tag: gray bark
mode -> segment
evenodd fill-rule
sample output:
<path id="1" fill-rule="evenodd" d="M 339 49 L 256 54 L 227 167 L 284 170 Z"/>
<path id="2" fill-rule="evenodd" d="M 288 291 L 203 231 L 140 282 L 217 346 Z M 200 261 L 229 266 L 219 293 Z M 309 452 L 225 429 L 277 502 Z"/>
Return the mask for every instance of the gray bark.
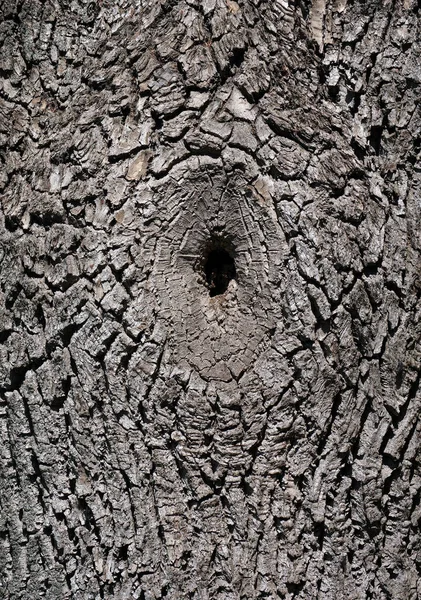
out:
<path id="1" fill-rule="evenodd" d="M 420 4 L 414 0 L 265 0 L 96 0 L 2 0 L 0 11 L 1 268 L 0 335 L 1 371 L 0 597 L 10 599 L 236 599 L 411 600 L 421 597 L 420 488 L 420 138 Z M 208 263 L 211 250 L 227 252 L 236 265 L 225 291 L 216 294 Z"/>

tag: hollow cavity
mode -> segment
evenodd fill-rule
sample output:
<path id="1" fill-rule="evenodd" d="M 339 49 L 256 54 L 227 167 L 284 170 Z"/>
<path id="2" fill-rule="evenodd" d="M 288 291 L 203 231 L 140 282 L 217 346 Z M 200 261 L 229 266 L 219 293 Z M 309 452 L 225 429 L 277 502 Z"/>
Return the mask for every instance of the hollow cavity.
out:
<path id="1" fill-rule="evenodd" d="M 226 249 L 217 247 L 210 250 L 206 258 L 204 265 L 204 272 L 210 296 L 213 297 L 224 294 L 228 287 L 230 281 L 235 278 L 236 274 L 235 262 L 234 259 Z"/>

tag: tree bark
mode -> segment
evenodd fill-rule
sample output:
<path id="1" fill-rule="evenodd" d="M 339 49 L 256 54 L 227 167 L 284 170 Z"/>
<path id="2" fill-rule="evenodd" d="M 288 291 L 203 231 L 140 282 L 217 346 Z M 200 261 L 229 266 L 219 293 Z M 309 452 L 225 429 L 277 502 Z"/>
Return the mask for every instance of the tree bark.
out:
<path id="1" fill-rule="evenodd" d="M 420 315 L 420 3 L 414 0 L 112 0 L 3 0 L 0 10 L 1 267 L 0 368 L 1 376 L 0 597 L 10 599 L 160 599 L 225 600 L 262 598 L 348 600 L 421 598 Z"/>

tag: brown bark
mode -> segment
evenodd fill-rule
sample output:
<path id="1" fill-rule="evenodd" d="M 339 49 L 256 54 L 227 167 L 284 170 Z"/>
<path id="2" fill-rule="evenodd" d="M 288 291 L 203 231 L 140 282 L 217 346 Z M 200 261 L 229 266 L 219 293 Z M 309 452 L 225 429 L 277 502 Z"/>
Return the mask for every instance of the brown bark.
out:
<path id="1" fill-rule="evenodd" d="M 0 597 L 14 599 L 198 599 L 225 600 L 261 598 L 352 600 L 415 599 L 421 597 L 420 490 L 420 107 L 419 3 L 415 1 L 305 0 L 64 1 L 10 0 L 0 6 L 1 267 L 0 368 L 1 374 Z"/>

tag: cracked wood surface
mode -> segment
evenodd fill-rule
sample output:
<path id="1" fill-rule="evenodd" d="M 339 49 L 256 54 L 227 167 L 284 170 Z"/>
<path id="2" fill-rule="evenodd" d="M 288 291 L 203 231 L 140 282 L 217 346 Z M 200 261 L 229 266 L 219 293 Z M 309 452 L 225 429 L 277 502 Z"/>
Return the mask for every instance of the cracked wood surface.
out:
<path id="1" fill-rule="evenodd" d="M 4 0 L 0 8 L 1 279 L 0 359 L 0 597 L 12 600 L 176 599 L 225 600 L 261 598 L 344 600 L 412 600 L 421 597 L 420 376 L 420 59 L 419 2 L 362 0 L 161 0 L 68 1 Z M 211 239 L 218 239 L 234 258 L 236 275 L 223 295 L 210 296 L 204 276 L 204 254 Z"/>

